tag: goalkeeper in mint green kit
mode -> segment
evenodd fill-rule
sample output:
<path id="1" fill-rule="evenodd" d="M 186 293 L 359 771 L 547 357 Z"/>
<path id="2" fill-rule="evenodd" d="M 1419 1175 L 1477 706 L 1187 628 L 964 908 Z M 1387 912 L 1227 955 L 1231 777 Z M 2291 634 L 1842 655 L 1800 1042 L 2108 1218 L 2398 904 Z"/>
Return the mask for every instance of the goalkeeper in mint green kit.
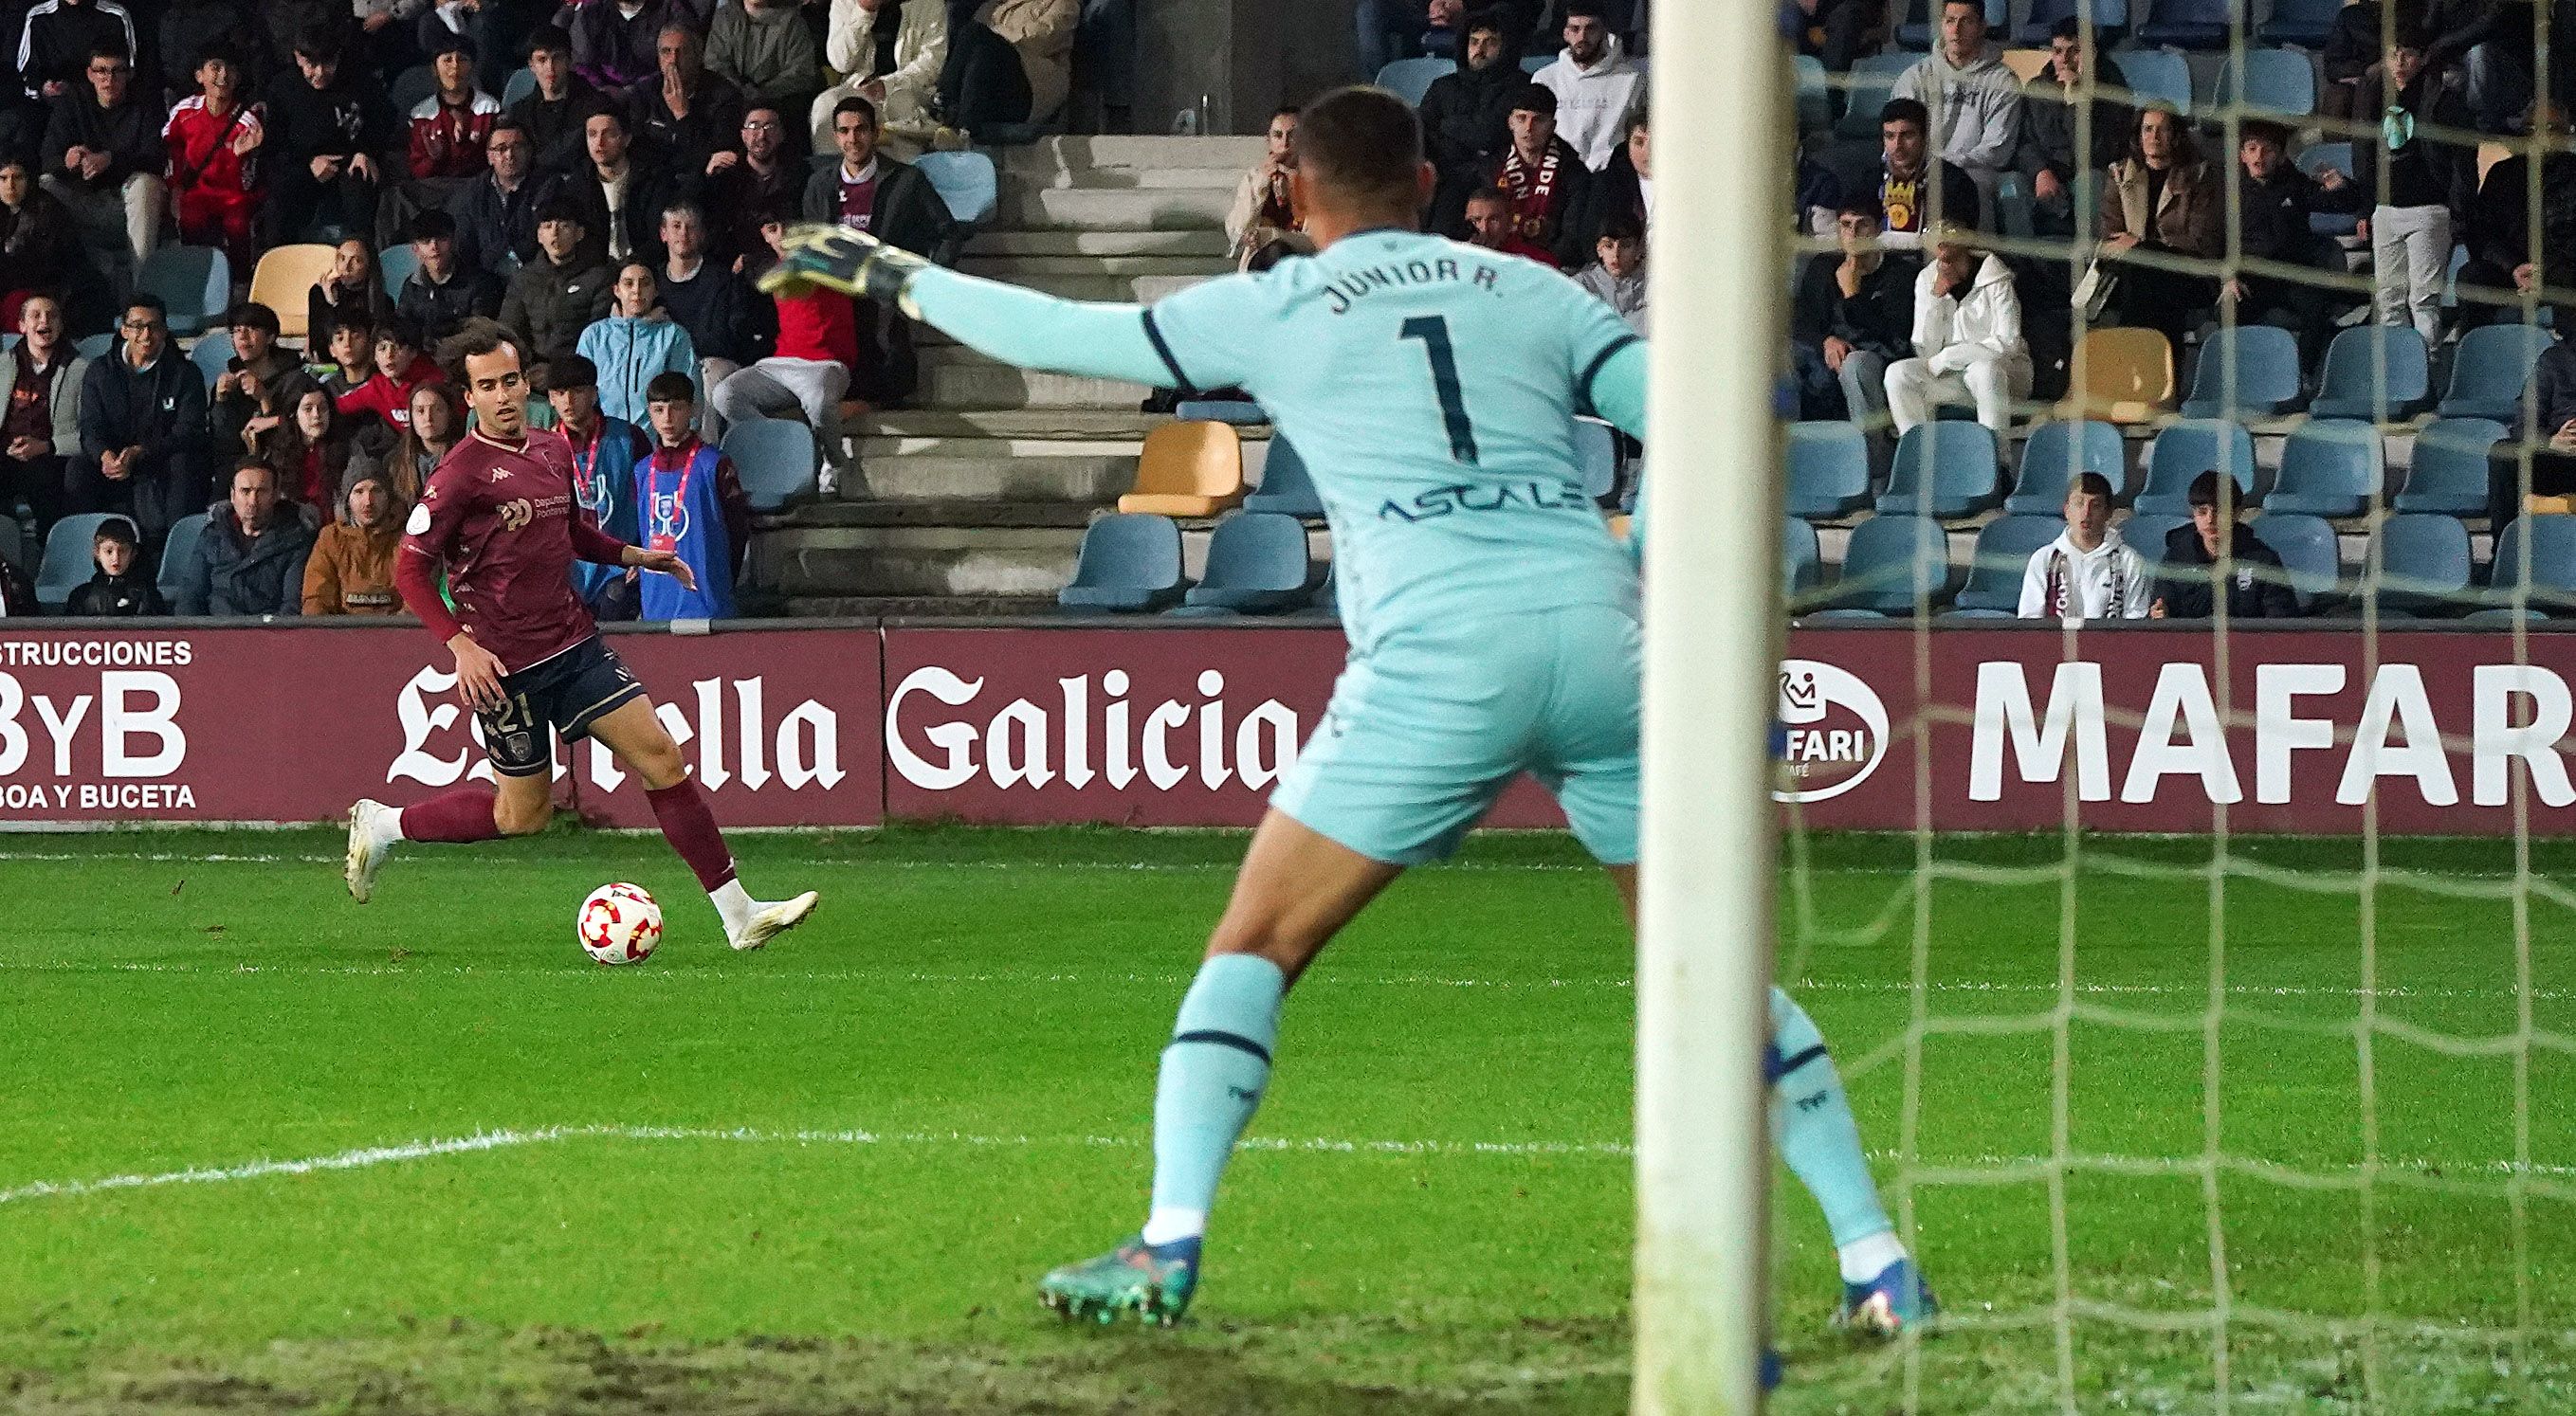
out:
<path id="1" fill-rule="evenodd" d="M 1295 141 L 1297 205 L 1320 252 L 1259 275 L 1214 279 L 1146 308 L 1072 303 L 952 273 L 842 228 L 800 227 L 764 289 L 827 286 L 890 300 L 984 354 L 1018 365 L 1171 387 L 1247 389 L 1305 455 L 1327 510 L 1350 656 L 1325 716 L 1271 801 L 1163 1056 L 1156 1102 L 1153 1205 L 1142 1232 L 1107 1255 L 1045 1275 L 1045 1303 L 1069 1315 L 1177 1321 L 1196 1291 L 1204 1226 L 1222 1169 L 1269 1080 L 1283 994 L 1335 934 L 1408 866 L 1446 858 L 1509 782 L 1525 771 L 1547 786 L 1635 913 L 1640 639 L 1637 573 L 1582 485 L 1573 445 L 1573 417 L 1593 413 L 1636 435 L 1644 429 L 1647 350 L 1613 311 L 1552 269 L 1416 232 L 1432 183 L 1414 114 L 1391 93 L 1363 86 L 1331 93 L 1304 111 Z M 1889 1334 L 1930 1315 L 1932 1302 L 1877 1198 L 1841 1086 L 1807 1015 L 1775 989 L 1773 1063 L 1783 1154 L 1824 1206 L 1843 1262 L 1847 1321 Z"/>

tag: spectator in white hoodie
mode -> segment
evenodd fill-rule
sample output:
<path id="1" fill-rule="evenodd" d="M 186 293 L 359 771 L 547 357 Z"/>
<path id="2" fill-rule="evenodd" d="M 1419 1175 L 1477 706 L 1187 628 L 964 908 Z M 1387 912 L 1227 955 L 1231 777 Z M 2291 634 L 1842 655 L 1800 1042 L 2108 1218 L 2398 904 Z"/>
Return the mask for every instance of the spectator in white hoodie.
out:
<path id="1" fill-rule="evenodd" d="M 1601 0 L 1567 0 L 1563 33 L 1565 46 L 1558 59 L 1536 72 L 1533 80 L 1554 92 L 1558 100 L 1558 132 L 1594 173 L 1604 170 L 1626 137 L 1630 118 L 1645 106 L 1645 78 L 1624 55 L 1619 41 L 1610 31 Z"/>
<path id="2" fill-rule="evenodd" d="M 1891 96 L 1918 99 L 1931 110 L 1931 146 L 1943 158 L 1965 170 L 1977 186 L 1984 209 L 1992 210 L 1998 175 L 2013 163 L 2021 137 L 2024 101 L 2017 78 L 1988 43 L 1988 27 L 1982 0 L 1944 0 L 1941 9 L 1942 41 L 1935 51 L 1899 75 Z"/>
<path id="3" fill-rule="evenodd" d="M 2001 438 L 2008 432 L 2013 402 L 2029 395 L 2033 371 L 2013 274 L 2001 257 L 1976 251 L 1971 233 L 1952 227 L 1942 230 L 1934 257 L 1916 277 L 1912 334 L 1913 357 L 1891 363 L 1885 376 L 1889 410 L 1899 434 L 1932 417 L 1937 402 L 1967 400 L 1975 405 L 1978 421 Z"/>
<path id="4" fill-rule="evenodd" d="M 2153 585 L 2142 559 L 2109 524 L 2114 494 L 2106 476 L 2088 470 L 2072 479 L 2064 505 L 2066 528 L 2059 538 L 2033 554 L 2026 567 L 2017 616 L 2026 619 L 2054 619 L 2070 624 L 2092 619 L 2145 619 L 2154 600 Z"/>

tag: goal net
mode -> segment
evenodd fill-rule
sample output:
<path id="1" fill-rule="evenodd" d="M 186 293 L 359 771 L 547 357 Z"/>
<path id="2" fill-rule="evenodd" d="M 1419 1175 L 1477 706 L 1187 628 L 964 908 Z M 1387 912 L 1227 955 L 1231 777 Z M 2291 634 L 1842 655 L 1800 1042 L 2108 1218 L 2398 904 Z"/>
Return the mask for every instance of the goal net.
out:
<path id="1" fill-rule="evenodd" d="M 1944 1305 L 1937 1325 L 1875 1348 L 1824 1335 L 1834 1253 L 1812 1203 L 1786 1179 L 1770 1195 L 1769 1330 L 1788 1364 L 1772 1410 L 2576 1410 L 2576 898 L 2565 884 L 2576 797 L 2562 754 L 2576 669 L 2575 360 L 2549 350 L 2576 318 L 2576 169 L 2563 122 L 2571 75 L 2551 44 L 2567 6 L 2506 4 L 2476 32 L 2424 30 L 2411 6 L 2094 4 L 2053 35 L 2050 5 L 1996 5 L 1974 25 L 1937 1 L 1897 9 L 1887 47 L 1836 73 L 1831 6 L 1796 14 L 1797 193 L 1779 427 L 1779 589 L 1795 617 L 1779 645 L 1771 810 L 1780 830 L 1775 972 L 1833 1044 L 1890 1211 Z M 1736 252 L 1666 238 L 1654 257 L 1700 274 Z M 1680 543 L 1746 545 L 1742 524 L 1680 530 Z M 1705 611 L 1701 636 L 1761 636 Z"/>

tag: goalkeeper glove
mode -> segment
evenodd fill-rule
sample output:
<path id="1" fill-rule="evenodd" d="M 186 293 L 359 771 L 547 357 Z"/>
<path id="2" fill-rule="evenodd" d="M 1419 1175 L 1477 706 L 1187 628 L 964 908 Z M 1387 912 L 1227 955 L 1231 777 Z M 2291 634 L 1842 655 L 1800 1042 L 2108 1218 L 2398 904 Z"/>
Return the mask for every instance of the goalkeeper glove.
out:
<path id="1" fill-rule="evenodd" d="M 820 288 L 897 304 L 909 318 L 921 317 L 907 295 L 913 276 L 931 264 L 926 259 L 862 232 L 838 225 L 800 223 L 787 230 L 782 242 L 782 259 L 759 278 L 758 285 L 765 292 L 795 296 Z"/>

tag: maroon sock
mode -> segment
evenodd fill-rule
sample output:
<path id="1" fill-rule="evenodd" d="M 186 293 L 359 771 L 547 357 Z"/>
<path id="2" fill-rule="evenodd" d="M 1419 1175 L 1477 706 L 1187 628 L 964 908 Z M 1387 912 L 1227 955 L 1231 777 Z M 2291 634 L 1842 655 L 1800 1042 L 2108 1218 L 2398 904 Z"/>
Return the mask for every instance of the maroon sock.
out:
<path id="1" fill-rule="evenodd" d="M 736 865 L 696 781 L 692 778 L 667 788 L 646 791 L 645 795 L 668 842 L 692 870 L 704 889 L 711 894 L 736 877 Z"/>
<path id="2" fill-rule="evenodd" d="M 401 837 L 416 842 L 473 843 L 500 837 L 495 817 L 496 793 L 477 787 L 460 787 L 400 810 Z"/>

